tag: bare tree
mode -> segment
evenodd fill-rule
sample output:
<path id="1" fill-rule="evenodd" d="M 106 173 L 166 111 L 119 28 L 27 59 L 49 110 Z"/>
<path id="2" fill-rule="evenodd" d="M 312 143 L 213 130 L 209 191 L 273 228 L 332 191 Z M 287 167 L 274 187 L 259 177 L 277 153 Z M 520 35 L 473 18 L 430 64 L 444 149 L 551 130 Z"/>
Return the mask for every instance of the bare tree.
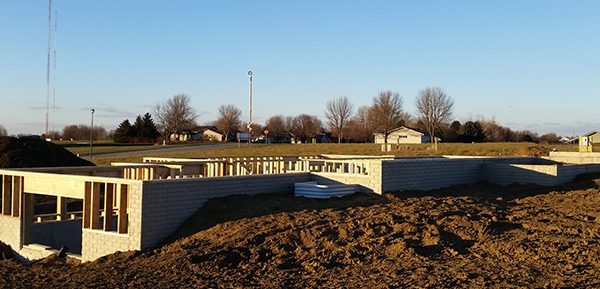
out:
<path id="1" fill-rule="evenodd" d="M 276 115 L 269 118 L 268 118 L 265 124 L 265 129 L 269 130 L 269 135 L 275 139 L 275 141 L 278 141 L 280 137 L 284 135 L 288 131 L 286 126 L 285 119 L 282 115 Z"/>
<path id="2" fill-rule="evenodd" d="M 347 124 L 351 117 L 352 113 L 353 105 L 346 96 L 341 96 L 333 100 L 328 101 L 326 109 L 325 115 L 328 121 L 328 125 L 333 129 L 338 138 L 338 143 L 341 143 L 343 136 L 343 132 Z"/>
<path id="3" fill-rule="evenodd" d="M 0 125 L 0 136 L 7 136 L 7 131 L 3 125 Z"/>
<path id="4" fill-rule="evenodd" d="M 190 96 L 183 94 L 177 94 L 163 103 L 158 103 L 155 105 L 153 114 L 156 118 L 156 122 L 157 126 L 162 132 L 164 139 L 167 139 L 171 133 L 177 132 L 188 129 L 192 129 L 196 124 L 195 120 L 197 116 L 190 103 Z"/>
<path id="5" fill-rule="evenodd" d="M 301 114 L 293 118 L 291 125 L 291 131 L 295 137 L 305 142 L 314 137 L 319 133 L 322 127 L 322 123 L 317 117 L 305 114 Z"/>
<path id="6" fill-rule="evenodd" d="M 344 134 L 347 136 L 354 142 L 370 142 L 372 138 L 373 132 L 373 126 L 371 123 L 369 115 L 370 107 L 366 106 L 362 106 L 358 108 L 356 113 L 354 117 L 350 119 L 347 125 L 347 132 Z"/>
<path id="7" fill-rule="evenodd" d="M 230 105 L 222 105 L 218 108 L 219 116 L 215 124 L 216 128 L 225 135 L 225 140 L 227 141 L 230 135 L 239 130 L 241 125 L 241 114 L 242 114 L 241 110 L 234 105 L 228 104 Z"/>
<path id="8" fill-rule="evenodd" d="M 424 124 L 436 151 L 437 151 L 437 141 L 435 137 L 435 133 L 437 129 L 440 129 L 442 124 L 449 121 L 450 117 L 451 117 L 454 103 L 450 96 L 448 96 L 440 87 L 427 87 L 419 92 L 419 94 L 416 100 L 416 107 L 419 113 L 420 121 Z"/>
<path id="9" fill-rule="evenodd" d="M 63 128 L 62 135 L 63 139 L 84 140 L 89 140 L 91 133 L 91 128 L 86 125 L 81 124 L 79 125 L 68 125 Z M 108 133 L 104 127 L 95 125 L 93 134 L 94 140 L 105 140 L 110 138 Z"/>
<path id="10" fill-rule="evenodd" d="M 381 91 L 379 95 L 373 98 L 373 103 L 369 112 L 369 122 L 372 123 L 374 130 L 383 134 L 387 145 L 387 139 L 390 132 L 401 124 L 403 107 L 401 97 L 398 93 L 394 93 L 390 91 Z"/>

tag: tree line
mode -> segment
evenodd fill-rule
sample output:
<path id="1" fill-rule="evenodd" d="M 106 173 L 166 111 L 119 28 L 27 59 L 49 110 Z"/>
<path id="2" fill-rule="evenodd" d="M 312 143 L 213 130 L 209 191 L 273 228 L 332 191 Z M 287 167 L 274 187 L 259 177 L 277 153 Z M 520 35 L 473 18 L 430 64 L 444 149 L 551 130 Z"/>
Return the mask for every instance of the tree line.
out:
<path id="1" fill-rule="evenodd" d="M 550 133 L 540 136 L 532 131 L 514 131 L 498 124 L 493 120 L 480 119 L 467 121 L 462 123 L 457 120 L 451 121 L 455 102 L 444 90 L 438 87 L 427 87 L 419 91 L 415 99 L 416 114 L 412 115 L 404 109 L 404 100 L 398 92 L 382 91 L 372 98 L 371 105 L 361 106 L 355 110 L 354 106 L 345 95 L 328 101 L 324 110 L 325 124 L 316 115 L 304 114 L 289 116 L 280 114 L 269 117 L 264 124 L 252 124 L 250 133 L 255 137 L 268 130 L 268 136 L 276 142 L 284 139 L 291 134 L 298 140 L 304 142 L 323 134 L 328 134 L 339 142 L 373 142 L 373 133 L 382 133 L 386 138 L 394 129 L 403 126 L 418 130 L 428 134 L 435 144 L 438 137 L 445 142 L 558 142 L 559 138 L 556 134 Z M 195 111 L 190 103 L 190 97 L 184 94 L 174 96 L 163 103 L 156 104 L 154 111 L 157 119 L 156 125 L 164 139 L 171 133 L 186 130 L 193 130 L 197 125 Z M 228 139 L 233 138 L 236 132 L 249 130 L 241 119 L 242 111 L 232 103 L 219 106 L 217 119 L 211 124 Z"/>
<path id="2" fill-rule="evenodd" d="M 437 138 L 445 142 L 539 142 L 554 143 L 559 141 L 559 137 L 553 133 L 539 135 L 530 131 L 514 131 L 497 123 L 493 120 L 481 119 L 464 121 L 452 120 L 454 101 L 444 90 L 438 87 L 427 87 L 419 91 L 415 99 L 416 114 L 412 115 L 404 109 L 404 100 L 399 93 L 391 91 L 382 91 L 373 97 L 370 105 L 361 106 L 355 109 L 353 103 L 344 95 L 328 101 L 324 110 L 325 122 L 321 121 L 317 115 L 303 114 L 288 116 L 278 114 L 267 118 L 264 125 L 252 123 L 250 132 L 247 125 L 242 122 L 242 111 L 232 103 L 219 106 L 217 119 L 208 124 L 215 127 L 217 131 L 225 136 L 225 141 L 232 140 L 237 132 L 249 132 L 256 138 L 264 132 L 268 132 L 268 137 L 275 142 L 281 142 L 292 136 L 297 140 L 307 142 L 321 135 L 327 135 L 339 142 L 373 142 L 373 133 L 382 133 L 386 142 L 388 136 L 394 129 L 403 126 L 426 133 L 437 147 Z M 179 94 L 155 105 L 152 114 L 138 115 L 133 124 L 127 119 L 123 120 L 114 131 L 108 132 L 102 126 L 94 127 L 94 139 L 112 139 L 116 142 L 125 143 L 145 143 L 156 142 L 161 138 L 167 140 L 171 134 L 194 130 L 198 127 L 196 113 L 190 102 L 190 96 L 183 94 Z M 66 139 L 90 139 L 90 128 L 85 125 L 69 125 L 64 128 L 61 134 L 53 131 L 51 137 Z"/>

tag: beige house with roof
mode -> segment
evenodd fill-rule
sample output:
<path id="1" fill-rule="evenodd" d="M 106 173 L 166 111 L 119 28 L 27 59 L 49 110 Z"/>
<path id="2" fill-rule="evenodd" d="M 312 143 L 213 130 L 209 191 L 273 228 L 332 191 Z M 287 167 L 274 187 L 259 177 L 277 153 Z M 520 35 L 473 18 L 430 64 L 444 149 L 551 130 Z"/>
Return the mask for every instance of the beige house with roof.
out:
<path id="1" fill-rule="evenodd" d="M 390 132 L 387 138 L 387 143 L 392 144 L 413 144 L 430 143 L 430 137 L 426 134 L 413 129 L 408 128 L 404 126 L 402 126 L 395 129 Z M 374 143 L 381 144 L 385 143 L 385 135 L 381 133 L 374 133 Z"/>

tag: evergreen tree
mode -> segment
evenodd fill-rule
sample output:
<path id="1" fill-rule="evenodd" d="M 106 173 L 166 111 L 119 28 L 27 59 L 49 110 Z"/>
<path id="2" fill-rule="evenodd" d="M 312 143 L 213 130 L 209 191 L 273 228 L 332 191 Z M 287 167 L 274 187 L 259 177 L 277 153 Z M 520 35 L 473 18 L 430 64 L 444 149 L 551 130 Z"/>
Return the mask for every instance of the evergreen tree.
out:
<path id="1" fill-rule="evenodd" d="M 140 115 L 137 116 L 132 128 L 132 136 L 138 138 L 138 139 L 142 139 L 146 136 L 144 136 L 143 127 L 143 121 Z"/>
<path id="2" fill-rule="evenodd" d="M 121 122 L 115 131 L 113 137 L 114 142 L 117 143 L 127 143 L 129 142 L 131 137 L 134 136 L 134 128 L 130 123 L 128 119 L 126 119 L 122 122 Z"/>
<path id="3" fill-rule="evenodd" d="M 477 122 L 467 121 L 459 128 L 458 133 L 459 141 L 464 142 L 482 142 L 485 137 L 483 129 L 481 125 Z"/>
<path id="4" fill-rule="evenodd" d="M 141 121 L 141 128 L 140 128 L 142 136 L 153 142 L 161 135 L 157 128 L 156 124 L 154 122 L 150 113 L 146 113 L 143 117 Z M 136 121 L 137 123 L 137 118 Z"/>

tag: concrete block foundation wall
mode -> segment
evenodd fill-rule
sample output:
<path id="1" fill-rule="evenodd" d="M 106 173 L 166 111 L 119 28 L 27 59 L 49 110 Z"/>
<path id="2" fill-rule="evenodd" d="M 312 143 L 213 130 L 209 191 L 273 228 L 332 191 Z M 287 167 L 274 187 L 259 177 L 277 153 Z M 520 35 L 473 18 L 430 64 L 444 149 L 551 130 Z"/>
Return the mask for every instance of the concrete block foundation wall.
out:
<path id="1" fill-rule="evenodd" d="M 358 171 L 354 170 L 330 172 L 300 172 L 292 173 L 195 178 L 181 178 L 143 181 L 64 175 L 54 175 L 46 173 L 18 172 L 26 176 L 24 192 L 34 193 L 67 194 L 64 196 L 82 199 L 85 183 L 100 182 L 129 185 L 127 203 L 127 233 L 116 233 L 113 229 L 100 226 L 88 226 L 81 230 L 81 254 L 83 261 L 90 261 L 117 251 L 138 250 L 154 246 L 170 235 L 202 206 L 208 199 L 237 194 L 288 193 L 293 191 L 294 183 L 312 181 L 327 184 L 337 183 L 358 184 L 364 192 L 380 193 L 391 191 L 414 190 L 430 190 L 455 185 L 476 183 L 482 180 L 502 185 L 517 183 L 534 183 L 551 186 L 571 181 L 578 175 L 591 172 L 600 172 L 600 164 L 570 165 L 556 165 L 553 161 L 530 157 L 466 157 L 462 158 L 446 157 L 416 158 L 359 160 L 363 165 Z M 0 215 L 0 239 L 20 253 L 35 255 L 40 253 L 23 246 L 22 217 Z M 45 239 L 45 243 L 51 243 L 63 242 L 53 236 Z M 31 233 L 36 234 L 34 227 Z"/>
<path id="2" fill-rule="evenodd" d="M 101 230 L 89 229 L 83 229 L 82 234 L 82 247 L 81 251 L 82 261 L 91 261 L 103 256 L 119 251 L 139 250 L 142 249 L 141 243 L 142 229 L 142 200 L 143 196 L 142 189 L 144 184 L 140 181 L 129 181 L 128 223 L 128 230 L 127 234 L 119 234 L 115 232 L 106 232 Z"/>
<path id="3" fill-rule="evenodd" d="M 22 241 L 21 226 L 21 219 L 18 217 L 13 217 L 0 215 L 0 240 L 11 247 L 14 251 L 18 251 L 20 249 Z"/>
<path id="4" fill-rule="evenodd" d="M 252 195 L 264 193 L 288 193 L 293 191 L 294 183 L 312 180 L 309 173 L 290 173 L 286 174 L 236 176 L 152 181 L 145 181 L 143 185 L 142 223 L 141 248 L 151 247 L 170 235 L 187 219 L 193 215 L 208 199 L 224 197 L 229 195 L 238 194 Z"/>
<path id="5" fill-rule="evenodd" d="M 544 157 L 547 159 L 558 162 L 574 164 L 600 164 L 600 153 L 594 152 L 588 152 L 584 153 L 576 152 L 550 152 L 548 157 Z"/>
<path id="6" fill-rule="evenodd" d="M 561 165 L 526 165 L 504 164 L 484 164 L 482 170 L 482 180 L 501 185 L 520 184 L 534 184 L 548 186 L 553 186 L 565 184 L 572 181 L 579 175 L 587 173 L 600 172 L 600 164 Z"/>
<path id="7" fill-rule="evenodd" d="M 360 192 L 375 193 L 382 194 L 382 160 L 367 160 L 367 174 L 353 174 L 341 173 L 319 172 L 311 172 L 311 178 L 312 180 L 322 184 L 336 184 L 340 183 L 345 184 L 356 184 L 360 186 Z"/>
<path id="8" fill-rule="evenodd" d="M 528 165 L 506 164 L 485 164 L 482 168 L 481 180 L 504 186 L 514 184 L 535 184 L 549 186 L 553 186 L 559 184 L 558 175 L 558 165 Z"/>
<path id="9" fill-rule="evenodd" d="M 559 184 L 563 184 L 574 181 L 576 177 L 583 174 L 592 173 L 596 173 L 600 172 L 600 163 L 598 164 L 588 164 L 570 165 L 558 166 L 558 176 Z"/>
<path id="10" fill-rule="evenodd" d="M 106 255 L 114 253 L 118 251 L 122 252 L 142 249 L 135 244 L 136 236 L 131 236 L 127 234 L 120 234 L 112 232 L 107 232 L 89 229 L 83 229 L 82 236 L 82 261 L 92 261 Z"/>
<path id="11" fill-rule="evenodd" d="M 382 177 L 381 179 L 383 192 L 409 190 L 429 190 L 461 184 L 469 184 L 479 182 L 480 167 L 485 161 L 485 159 L 472 158 L 474 159 L 406 159 L 387 161 L 382 161 Z"/>
<path id="12" fill-rule="evenodd" d="M 553 181 L 558 182 L 557 177 L 546 179 L 534 173 L 523 176 L 517 176 L 513 166 L 522 166 L 539 167 L 540 170 L 551 169 L 546 167 L 554 167 L 554 161 L 531 157 L 441 157 L 439 158 L 409 158 L 393 160 L 383 160 L 382 165 L 382 173 L 381 184 L 383 192 L 409 190 L 429 190 L 464 184 L 472 184 L 481 181 L 486 181 L 497 184 L 505 185 L 521 181 L 533 183 L 540 179 L 540 185 L 554 185 Z M 492 166 L 486 170 L 487 164 Z M 498 175 L 491 171 L 496 170 Z"/>
<path id="13" fill-rule="evenodd" d="M 31 224 L 31 230 L 30 243 L 42 244 L 54 248 L 59 248 L 64 245 L 68 247 L 70 252 L 80 254 L 82 241 L 82 219 L 74 219 L 76 220 L 52 221 Z"/>

